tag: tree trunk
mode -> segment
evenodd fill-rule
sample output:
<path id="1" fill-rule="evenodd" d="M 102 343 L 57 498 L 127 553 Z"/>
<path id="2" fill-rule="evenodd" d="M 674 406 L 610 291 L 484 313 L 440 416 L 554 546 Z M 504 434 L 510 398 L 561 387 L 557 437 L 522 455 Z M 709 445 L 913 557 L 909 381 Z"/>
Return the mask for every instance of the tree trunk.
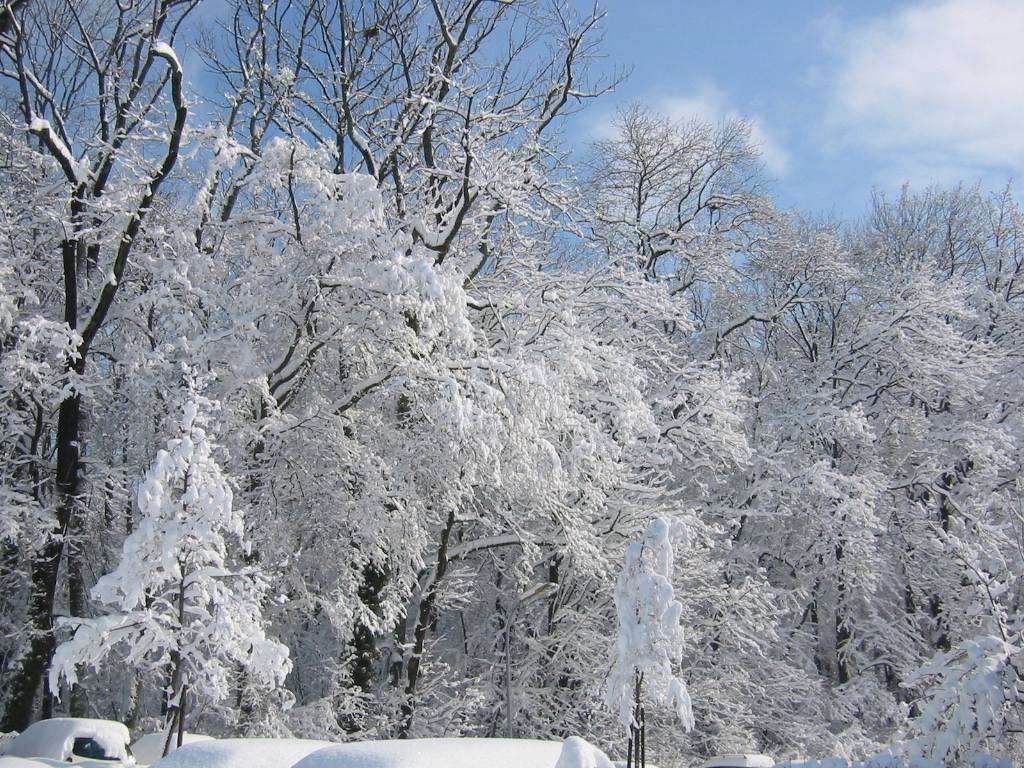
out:
<path id="1" fill-rule="evenodd" d="M 58 503 L 56 524 L 47 541 L 36 556 L 32 566 L 31 589 L 28 620 L 31 630 L 28 646 L 11 680 L 9 698 L 0 731 L 22 731 L 32 722 L 37 703 L 44 719 L 52 714 L 52 695 L 44 686 L 44 678 L 51 663 L 56 644 L 53 632 L 54 605 L 61 563 L 65 553 L 65 539 L 76 503 L 80 481 L 80 454 L 81 402 L 76 393 L 61 403 L 58 416 L 57 439 L 57 484 Z M 70 364 L 79 375 L 84 369 L 84 360 L 80 359 Z"/>
<path id="2" fill-rule="evenodd" d="M 0 724 L 0 732 L 22 731 L 33 721 L 42 682 L 50 663 L 55 646 L 52 630 L 52 608 L 58 569 L 63 545 L 61 539 L 51 539 L 43 547 L 33 564 L 31 578 L 29 610 L 30 634 L 28 645 L 11 679 L 9 696 L 4 717 Z M 48 692 L 43 692 L 42 713 L 46 716 L 52 709 Z"/>
<path id="3" fill-rule="evenodd" d="M 402 717 L 398 737 L 409 738 L 415 706 L 414 702 L 421 661 L 424 650 L 427 634 L 434 620 L 434 608 L 437 587 L 445 575 L 448 565 L 448 544 L 455 520 L 454 511 L 450 511 L 445 526 L 442 530 L 434 576 L 425 588 L 420 598 L 414 636 L 413 649 L 407 663 L 407 682 L 404 701 L 401 708 Z"/>

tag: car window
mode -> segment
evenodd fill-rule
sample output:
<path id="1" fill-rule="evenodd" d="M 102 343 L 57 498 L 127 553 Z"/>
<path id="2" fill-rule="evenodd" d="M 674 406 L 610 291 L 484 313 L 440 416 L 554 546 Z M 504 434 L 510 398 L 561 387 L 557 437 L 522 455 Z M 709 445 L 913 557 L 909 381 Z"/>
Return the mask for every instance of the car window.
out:
<path id="1" fill-rule="evenodd" d="M 75 756 L 93 760 L 116 760 L 116 758 L 108 756 L 103 747 L 92 738 L 86 737 L 77 737 L 74 741 L 72 752 Z"/>

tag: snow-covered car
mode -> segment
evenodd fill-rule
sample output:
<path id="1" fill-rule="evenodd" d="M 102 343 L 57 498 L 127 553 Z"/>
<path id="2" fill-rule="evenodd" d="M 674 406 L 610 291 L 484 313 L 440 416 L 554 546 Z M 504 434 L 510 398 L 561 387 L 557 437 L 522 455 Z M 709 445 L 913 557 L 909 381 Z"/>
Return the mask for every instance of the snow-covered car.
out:
<path id="1" fill-rule="evenodd" d="M 154 768 L 613 768 L 611 761 L 598 749 L 582 739 L 574 737 L 561 742 L 520 739 L 444 738 L 371 741 L 336 744 L 300 739 L 223 739 L 187 744 L 156 763 Z"/>
<path id="2" fill-rule="evenodd" d="M 713 757 L 702 764 L 701 768 L 773 768 L 775 764 L 774 760 L 768 756 L 760 754 L 727 754 Z"/>
<path id="3" fill-rule="evenodd" d="M 126 765 L 135 765 L 129 746 L 130 738 L 128 728 L 120 722 L 82 718 L 54 718 L 35 722 L 13 739 L 0 744 L 0 757 L 30 758 L 40 758 L 66 763 L 92 763 Z"/>
<path id="4" fill-rule="evenodd" d="M 312 753 L 295 764 L 293 768 L 592 768 L 613 768 L 613 764 L 602 751 L 578 737 L 571 737 L 564 742 L 523 739 L 481 738 L 433 738 L 358 742 L 337 744 Z"/>
<path id="5" fill-rule="evenodd" d="M 0 755 L 0 768 L 62 768 L 69 763 L 47 758 L 25 758 L 7 755 Z M 77 765 L 93 766 L 104 765 L 106 764 L 90 761 L 86 761 Z"/>
<path id="6" fill-rule="evenodd" d="M 314 740 L 275 738 L 228 738 L 196 741 L 185 744 L 154 764 L 155 768 L 289 768 L 310 753 L 331 746 L 332 742 Z"/>

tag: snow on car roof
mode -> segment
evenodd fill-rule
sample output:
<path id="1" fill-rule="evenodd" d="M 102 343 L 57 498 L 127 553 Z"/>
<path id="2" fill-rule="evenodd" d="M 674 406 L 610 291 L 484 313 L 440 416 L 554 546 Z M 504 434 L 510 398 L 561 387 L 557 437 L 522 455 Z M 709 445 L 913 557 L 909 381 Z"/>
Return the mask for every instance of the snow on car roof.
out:
<path id="1" fill-rule="evenodd" d="M 321 768 L 485 768 L 613 768 L 613 764 L 602 751 L 580 738 L 572 737 L 563 742 L 520 739 L 438 738 L 337 743 L 296 739 L 229 739 L 202 741 L 186 744 L 155 764 L 156 768 Z"/>
<path id="2" fill-rule="evenodd" d="M 41 757 L 25 758 L 10 756 L 0 756 L 0 768 L 66 768 L 72 764 L 67 761 Z M 74 768 L 110 768 L 112 762 L 106 761 L 82 760 L 74 763 Z"/>
<path id="3" fill-rule="evenodd" d="M 484 765 L 488 768 L 612 768 L 612 764 L 602 752 L 577 736 L 564 742 L 518 739 L 478 738 L 433 738 L 358 742 L 339 744 L 314 752 L 295 764 L 294 768 L 479 768 Z"/>
<path id="4" fill-rule="evenodd" d="M 70 757 L 75 738 L 91 738 L 102 747 L 106 755 L 128 763 L 127 745 L 130 739 L 128 728 L 120 722 L 85 718 L 54 718 L 35 722 L 14 739 L 0 745 L 0 754 L 26 758 L 40 757 L 62 761 Z"/>
<path id="5" fill-rule="evenodd" d="M 774 760 L 768 756 L 757 754 L 728 754 L 714 757 L 702 764 L 701 768 L 772 768 L 775 764 Z"/>
<path id="6" fill-rule="evenodd" d="M 286 768 L 293 765 L 312 752 L 330 746 L 333 742 L 299 739 L 252 738 L 248 739 L 222 739 L 197 741 L 185 744 L 155 764 L 162 768 Z"/>
<path id="7" fill-rule="evenodd" d="M 5 755 L 0 757 L 0 768 L 40 768 L 40 766 L 45 766 L 60 763 L 60 761 L 55 761 L 43 759 L 32 759 Z"/>

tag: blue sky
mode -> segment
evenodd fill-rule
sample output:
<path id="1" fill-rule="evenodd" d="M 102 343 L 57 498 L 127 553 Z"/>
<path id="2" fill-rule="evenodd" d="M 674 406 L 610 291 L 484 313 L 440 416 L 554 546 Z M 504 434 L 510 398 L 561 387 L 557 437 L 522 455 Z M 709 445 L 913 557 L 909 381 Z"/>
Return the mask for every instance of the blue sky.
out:
<path id="1" fill-rule="evenodd" d="M 632 75 L 613 93 L 593 103 L 568 126 L 567 138 L 574 142 L 607 135 L 609 122 L 618 104 L 637 100 L 670 117 L 718 120 L 731 115 L 752 119 L 779 205 L 852 219 L 865 212 L 872 188 L 895 194 L 906 181 L 919 190 L 931 183 L 980 185 L 986 191 L 998 190 L 1024 170 L 1024 0 L 601 0 L 605 16 L 604 66 L 609 72 L 617 65 L 632 67 Z M 593 7 L 589 0 L 572 0 L 580 10 Z"/>

